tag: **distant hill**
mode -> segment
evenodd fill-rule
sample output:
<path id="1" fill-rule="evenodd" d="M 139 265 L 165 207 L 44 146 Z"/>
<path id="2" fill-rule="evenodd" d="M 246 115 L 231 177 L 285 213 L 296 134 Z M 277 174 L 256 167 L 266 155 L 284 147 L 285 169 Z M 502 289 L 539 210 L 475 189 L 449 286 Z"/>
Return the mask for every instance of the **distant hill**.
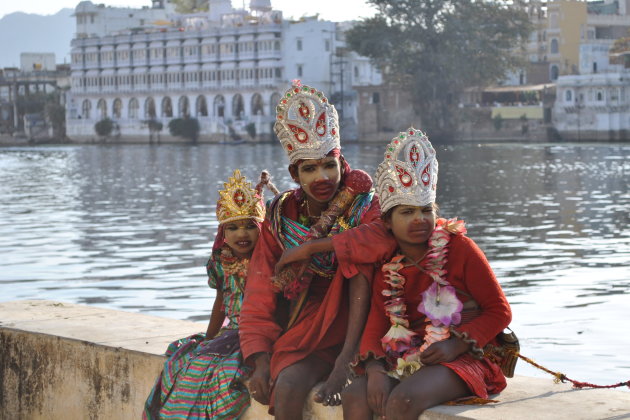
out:
<path id="1" fill-rule="evenodd" d="M 70 61 L 70 43 L 75 32 L 75 20 L 72 16 L 74 9 L 65 8 L 53 15 L 40 15 L 17 12 L 6 15 L 0 19 L 0 67 L 20 67 L 20 53 L 25 52 L 33 52 L 42 53 L 51 52 L 55 53 L 56 62 L 59 64 Z"/>

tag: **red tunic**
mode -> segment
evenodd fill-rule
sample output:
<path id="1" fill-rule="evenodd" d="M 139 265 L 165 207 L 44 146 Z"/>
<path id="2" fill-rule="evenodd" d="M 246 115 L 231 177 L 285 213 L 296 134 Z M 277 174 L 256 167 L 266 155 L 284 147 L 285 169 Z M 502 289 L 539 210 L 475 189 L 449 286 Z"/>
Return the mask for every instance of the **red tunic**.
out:
<path id="1" fill-rule="evenodd" d="M 314 354 L 332 364 L 337 356 L 345 338 L 347 328 L 348 306 L 347 285 L 339 270 L 332 279 L 315 276 L 310 285 L 307 299 L 295 323 L 287 332 L 276 321 L 276 312 L 279 295 L 273 291 L 271 281 L 275 266 L 283 251 L 271 228 L 268 217 L 263 223 L 262 231 L 250 262 L 244 300 L 240 314 L 239 330 L 241 347 L 245 361 L 253 355 L 260 352 L 271 353 L 271 378 L 273 382 L 285 367 L 292 365 L 310 355 Z M 282 215 L 297 221 L 298 214 L 297 199 L 292 194 L 283 202 Z M 380 216 L 380 210 L 377 199 L 373 199 L 369 208 L 360 219 L 361 223 L 371 222 Z M 355 267 L 354 272 L 359 272 Z"/>
<path id="2" fill-rule="evenodd" d="M 481 310 L 479 315 L 470 320 L 463 314 L 461 325 L 456 326 L 457 331 L 476 341 L 476 347 L 482 348 L 494 339 L 498 333 L 508 326 L 511 319 L 511 310 L 506 298 L 485 256 L 473 240 L 462 235 L 453 235 L 449 244 L 448 260 L 445 266 L 447 273 L 446 279 L 458 292 L 458 297 L 464 304 L 472 298 L 476 301 Z M 333 242 L 340 266 L 340 270 L 346 275 L 352 275 L 356 268 L 353 264 L 366 263 L 370 260 L 382 263 L 388 261 L 394 253 L 397 245 L 395 240 L 381 222 L 365 225 L 334 237 Z M 451 362 L 442 364 L 454 370 L 468 385 L 472 392 L 481 398 L 487 398 L 489 393 L 499 393 L 506 385 L 505 379 L 498 365 L 485 358 L 478 360 L 466 353 Z M 374 278 L 371 306 L 360 347 L 360 358 L 364 359 L 370 356 L 379 358 L 386 357 L 380 341 L 391 325 L 384 306 L 386 299 L 381 292 L 384 288 L 389 288 L 379 267 Z M 399 271 L 407 280 L 404 292 L 410 324 L 422 336 L 424 332 L 425 316 L 417 310 L 422 294 L 432 283 L 432 278 L 414 266 L 404 268 Z"/>

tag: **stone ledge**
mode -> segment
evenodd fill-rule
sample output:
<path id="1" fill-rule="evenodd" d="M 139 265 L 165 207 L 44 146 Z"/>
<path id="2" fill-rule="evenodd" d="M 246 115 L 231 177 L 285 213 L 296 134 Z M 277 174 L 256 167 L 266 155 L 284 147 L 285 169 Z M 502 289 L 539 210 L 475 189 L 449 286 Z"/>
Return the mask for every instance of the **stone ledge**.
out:
<path id="1" fill-rule="evenodd" d="M 38 300 L 0 302 L 0 419 L 139 419 L 145 399 L 162 367 L 164 359 L 163 352 L 171 341 L 205 330 L 204 324 L 168 319 L 89 306 Z M 572 390 L 568 384 L 556 384 L 550 379 L 516 377 L 508 380 L 508 388 L 495 398 L 500 403 L 482 406 L 439 406 L 429 410 L 420 417 L 425 420 L 440 419 L 559 419 L 630 419 L 630 393 L 610 390 Z M 341 409 L 322 406 L 309 401 L 305 409 L 305 419 L 342 419 Z M 244 416 L 243 420 L 266 420 L 273 418 L 266 413 L 266 407 L 254 402 Z"/>

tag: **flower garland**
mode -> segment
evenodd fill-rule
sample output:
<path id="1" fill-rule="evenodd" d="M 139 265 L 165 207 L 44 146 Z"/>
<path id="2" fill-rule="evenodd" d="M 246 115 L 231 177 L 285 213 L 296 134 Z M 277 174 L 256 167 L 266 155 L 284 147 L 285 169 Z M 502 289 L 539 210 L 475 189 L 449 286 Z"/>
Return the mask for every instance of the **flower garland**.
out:
<path id="1" fill-rule="evenodd" d="M 448 259 L 448 245 L 453 234 L 466 234 L 465 222 L 454 219 L 447 220 L 442 218 L 437 220 L 436 225 L 428 241 L 429 250 L 423 259 L 423 269 L 433 280 L 433 284 L 422 293 L 422 299 L 417 309 L 431 321 L 425 328 L 424 343 L 419 347 L 415 346 L 419 340 L 416 332 L 409 330 L 409 323 L 406 313 L 406 302 L 404 298 L 404 287 L 406 280 L 398 271 L 404 267 L 402 263 L 404 255 L 397 255 L 388 263 L 383 265 L 382 270 L 385 274 L 385 282 L 391 287 L 382 291 L 383 296 L 389 298 L 385 303 L 385 311 L 392 326 L 381 340 L 382 346 L 388 356 L 395 358 L 397 362 L 396 368 L 389 375 L 399 379 L 412 375 L 421 367 L 420 354 L 432 343 L 448 339 L 450 335 L 449 326 L 460 324 L 463 305 L 456 295 L 456 291 L 446 279 L 445 265 Z"/>

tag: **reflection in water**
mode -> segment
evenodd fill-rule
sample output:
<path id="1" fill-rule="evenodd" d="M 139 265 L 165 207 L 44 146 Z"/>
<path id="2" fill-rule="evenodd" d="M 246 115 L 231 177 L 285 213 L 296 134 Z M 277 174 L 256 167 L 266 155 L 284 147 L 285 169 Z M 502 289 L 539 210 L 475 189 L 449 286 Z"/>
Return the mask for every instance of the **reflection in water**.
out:
<path id="1" fill-rule="evenodd" d="M 215 293 L 206 286 L 205 264 L 217 226 L 214 212 L 219 188 L 235 167 L 241 169 L 248 178 L 255 178 L 261 169 L 268 168 L 280 190 L 293 186 L 286 169 L 288 160 L 276 144 L 225 146 L 77 146 L 42 148 L 8 148 L 0 150 L 0 236 L 2 300 L 44 298 L 141 312 L 181 319 L 207 320 Z M 440 174 L 438 197 L 442 215 L 466 219 L 470 235 L 484 249 L 514 308 L 513 327 L 521 339 L 523 353 L 578 380 L 613 382 L 630 379 L 630 363 L 625 356 L 630 340 L 625 323 L 629 313 L 630 271 L 630 191 L 628 184 L 630 147 L 622 145 L 487 145 L 439 146 Z M 382 158 L 382 145 L 349 145 L 344 152 L 352 166 L 372 173 Z M 541 375 L 519 362 L 518 374 Z"/>

